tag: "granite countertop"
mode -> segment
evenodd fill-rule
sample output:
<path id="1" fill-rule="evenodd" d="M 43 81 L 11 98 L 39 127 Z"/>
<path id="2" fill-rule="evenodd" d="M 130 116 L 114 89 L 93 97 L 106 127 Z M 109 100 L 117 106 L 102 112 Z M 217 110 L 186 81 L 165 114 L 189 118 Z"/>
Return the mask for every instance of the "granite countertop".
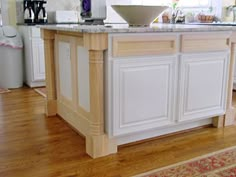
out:
<path id="1" fill-rule="evenodd" d="M 35 25 L 38 27 L 44 29 L 63 31 L 91 33 L 132 33 L 163 32 L 197 32 L 218 31 L 231 31 L 236 28 L 231 26 L 224 26 L 204 25 L 197 25 L 177 24 L 153 24 L 149 27 L 129 27 L 128 24 L 106 24 L 105 26 L 101 25 L 89 25 L 69 24 L 62 24 L 52 25 L 47 24 L 43 25 Z"/>

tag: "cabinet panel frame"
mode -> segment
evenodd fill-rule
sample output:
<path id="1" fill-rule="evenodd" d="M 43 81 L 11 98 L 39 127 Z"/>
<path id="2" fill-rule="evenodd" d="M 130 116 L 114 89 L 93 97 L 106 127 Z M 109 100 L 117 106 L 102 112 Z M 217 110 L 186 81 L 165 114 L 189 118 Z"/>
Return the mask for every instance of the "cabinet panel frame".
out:
<path id="1" fill-rule="evenodd" d="M 55 38 L 55 55 L 56 73 L 56 79 L 57 95 L 58 101 L 62 102 L 63 104 L 71 106 L 74 109 L 76 109 L 76 83 L 72 81 L 76 81 L 75 80 L 76 64 L 76 51 L 75 45 L 76 47 L 76 41 L 74 37 L 70 37 L 63 35 L 57 35 L 56 33 Z M 58 46 L 60 42 L 70 43 L 70 51 L 71 69 L 71 82 L 72 80 L 71 86 L 72 90 L 72 100 L 70 100 L 65 97 L 61 94 L 60 88 L 60 84 L 59 63 L 59 58 L 58 54 L 59 46 Z"/>

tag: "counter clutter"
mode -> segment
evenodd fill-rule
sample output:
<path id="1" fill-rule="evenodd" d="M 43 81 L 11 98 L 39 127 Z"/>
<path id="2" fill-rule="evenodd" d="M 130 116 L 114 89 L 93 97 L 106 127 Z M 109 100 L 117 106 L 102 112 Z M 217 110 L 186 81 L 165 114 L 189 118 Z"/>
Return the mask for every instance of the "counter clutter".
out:
<path id="1" fill-rule="evenodd" d="M 86 151 L 91 157 L 95 158 L 118 152 L 116 146 L 162 135 L 190 129 L 211 124 L 218 127 L 234 124 L 235 109 L 232 105 L 232 94 L 236 36 L 233 27 L 221 26 L 188 25 L 168 24 L 154 24 L 150 27 L 130 28 L 126 25 L 93 26 L 75 25 L 46 25 L 40 26 L 45 45 L 46 77 L 46 84 L 48 92 L 46 103 L 46 112 L 47 116 L 59 115 L 77 131 L 84 135 L 86 139 Z"/>

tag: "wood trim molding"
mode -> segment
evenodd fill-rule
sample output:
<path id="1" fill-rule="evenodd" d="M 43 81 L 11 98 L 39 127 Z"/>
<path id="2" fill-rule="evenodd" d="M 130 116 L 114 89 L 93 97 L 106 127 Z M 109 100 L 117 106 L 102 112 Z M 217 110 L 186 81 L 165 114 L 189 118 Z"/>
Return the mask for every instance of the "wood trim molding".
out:
<path id="1" fill-rule="evenodd" d="M 103 65 L 103 59 L 104 61 L 103 55 L 103 51 L 89 51 L 90 72 L 90 103 L 91 115 L 91 135 L 97 136 L 98 135 L 104 134 L 104 125 L 105 121 L 104 108 L 104 84 Z M 94 129 L 98 129 L 96 130 L 94 131 Z M 92 133 L 93 132 L 95 132 L 97 133 Z"/>
<path id="2" fill-rule="evenodd" d="M 232 94 L 233 89 L 234 75 L 235 66 L 236 48 L 236 44 L 232 42 L 231 49 L 230 63 L 229 72 L 228 87 L 227 104 L 227 108 L 226 112 L 224 125 L 227 126 L 233 125 L 235 122 L 236 111 L 232 104 L 233 92 Z"/>
<path id="3" fill-rule="evenodd" d="M 78 38 L 83 38 L 83 33 L 75 32 L 61 31 L 57 31 L 58 36 L 59 35 L 72 36 Z"/>
<path id="4" fill-rule="evenodd" d="M 117 152 L 117 146 L 115 142 L 110 139 L 109 139 L 108 135 L 105 134 L 105 117 L 104 108 L 105 110 L 104 104 L 105 106 L 104 97 L 105 97 L 104 92 L 104 51 L 102 50 L 89 50 L 89 54 L 90 82 L 90 114 L 89 121 L 90 123 L 89 128 L 89 132 L 86 137 L 86 151 L 92 158 L 102 157 L 102 156 Z M 97 44 L 93 45 L 91 46 L 97 46 L 95 45 Z"/>
<path id="5" fill-rule="evenodd" d="M 117 153 L 117 147 L 116 143 L 107 136 L 104 129 L 105 122 L 104 107 L 104 52 L 107 48 L 108 42 L 107 34 L 83 34 L 83 38 L 81 35 L 75 36 L 68 33 L 60 33 L 62 32 L 56 34 L 56 44 L 55 48 L 56 52 L 56 58 L 58 58 L 58 43 L 62 41 L 70 43 L 71 51 L 70 49 L 71 61 L 72 65 L 71 66 L 72 72 L 71 72 L 73 99 L 68 104 L 68 100 L 66 100 L 61 96 L 60 91 L 59 85 L 57 86 L 58 98 L 56 102 L 58 107 L 58 114 L 60 115 L 78 131 L 82 133 L 86 138 L 86 151 L 91 157 L 95 158 L 107 155 L 113 153 Z M 89 53 L 89 73 L 90 91 L 89 89 L 90 97 L 90 112 L 87 112 L 78 105 L 78 97 L 77 88 L 78 82 L 77 53 L 77 49 L 78 44 L 80 46 L 84 46 L 88 49 Z M 57 83 L 58 85 L 60 80 L 58 70 L 56 73 L 58 82 Z M 56 66 L 58 69 L 58 62 L 56 62 Z"/>
<path id="6" fill-rule="evenodd" d="M 41 29 L 41 38 L 45 40 L 51 40 L 55 39 L 55 35 L 56 31 L 44 29 Z"/>
<path id="7" fill-rule="evenodd" d="M 213 34 L 206 33 L 208 34 L 197 34 L 199 35 L 186 34 L 182 35 L 181 40 L 181 52 L 185 53 L 192 52 L 208 52 L 215 51 L 228 50 L 230 46 L 230 34 L 228 33 L 225 34 L 221 33 L 222 34 L 216 33 L 218 34 L 212 33 Z"/>
<path id="8" fill-rule="evenodd" d="M 85 117 L 79 113 L 74 111 L 75 110 L 68 105 L 67 105 L 62 102 L 58 101 L 57 105 L 58 107 L 58 114 L 75 129 L 76 129 L 76 131 L 80 133 L 84 136 L 86 136 L 89 132 L 89 122 L 86 117 Z"/>
<path id="9" fill-rule="evenodd" d="M 108 49 L 108 34 L 104 33 L 84 33 L 83 36 L 84 43 L 84 47 L 85 47 L 89 50 L 104 50 Z"/>
<path id="10" fill-rule="evenodd" d="M 234 31 L 233 30 L 231 37 L 231 41 L 232 43 L 236 43 L 236 32 Z"/>
<path id="11" fill-rule="evenodd" d="M 45 111 L 47 116 L 55 116 L 57 113 L 57 98 L 56 83 L 55 64 L 54 47 L 55 31 L 41 29 L 41 35 L 44 40 L 45 60 L 45 66 L 46 78 L 46 82 L 47 94 Z"/>
<path id="12" fill-rule="evenodd" d="M 175 36 L 166 35 L 162 36 L 140 36 L 136 35 L 134 36 L 128 36 L 130 37 L 124 36 L 115 36 L 112 38 L 113 50 L 113 57 L 137 56 L 152 55 L 165 54 L 172 54 L 176 53 L 177 49 L 176 45 L 177 39 L 177 37 Z"/>

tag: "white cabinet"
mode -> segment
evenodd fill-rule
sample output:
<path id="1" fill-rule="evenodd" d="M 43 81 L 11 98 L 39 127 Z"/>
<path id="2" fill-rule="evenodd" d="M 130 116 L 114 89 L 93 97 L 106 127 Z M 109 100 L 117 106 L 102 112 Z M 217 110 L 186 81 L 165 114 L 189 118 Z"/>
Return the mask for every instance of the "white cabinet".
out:
<path id="1" fill-rule="evenodd" d="M 174 117 L 176 91 L 177 69 L 177 56 L 164 56 L 162 57 L 147 57 L 131 59 L 132 58 L 124 58 L 120 60 L 115 60 L 113 66 L 113 91 L 112 95 L 114 95 L 112 105 L 113 114 L 112 125 L 113 129 L 112 136 L 116 136 L 125 134 L 138 132 L 171 124 L 175 122 Z"/>
<path id="2" fill-rule="evenodd" d="M 42 39 L 40 37 L 40 29 L 36 27 L 32 26 L 19 26 L 19 30 L 23 38 L 24 44 L 24 53 L 25 73 L 25 82 L 28 86 L 32 87 L 36 87 L 45 86 L 45 66 L 44 47 L 44 43 Z"/>
<path id="3" fill-rule="evenodd" d="M 229 61 L 229 52 L 216 52 L 218 53 L 187 54 L 183 54 L 180 61 L 180 81 L 179 102 L 179 121 L 186 121 L 196 119 L 200 120 L 201 119 L 225 114 L 226 108 L 226 100 L 228 71 Z"/>
<path id="4" fill-rule="evenodd" d="M 197 127 L 213 123 L 213 117 L 221 116 L 226 113 L 230 57 L 229 56 L 229 34 L 219 33 L 215 34 L 203 33 L 195 33 L 194 35 L 187 34 L 172 34 L 154 35 L 150 37 L 149 35 L 135 34 L 123 36 L 116 34 L 111 35 L 109 44 L 112 48 L 108 53 L 108 65 L 107 69 L 108 75 L 107 93 L 108 97 L 107 102 L 107 109 L 106 113 L 108 122 L 106 129 L 110 137 L 118 137 L 118 144 L 122 144 L 156 136 Z"/>

